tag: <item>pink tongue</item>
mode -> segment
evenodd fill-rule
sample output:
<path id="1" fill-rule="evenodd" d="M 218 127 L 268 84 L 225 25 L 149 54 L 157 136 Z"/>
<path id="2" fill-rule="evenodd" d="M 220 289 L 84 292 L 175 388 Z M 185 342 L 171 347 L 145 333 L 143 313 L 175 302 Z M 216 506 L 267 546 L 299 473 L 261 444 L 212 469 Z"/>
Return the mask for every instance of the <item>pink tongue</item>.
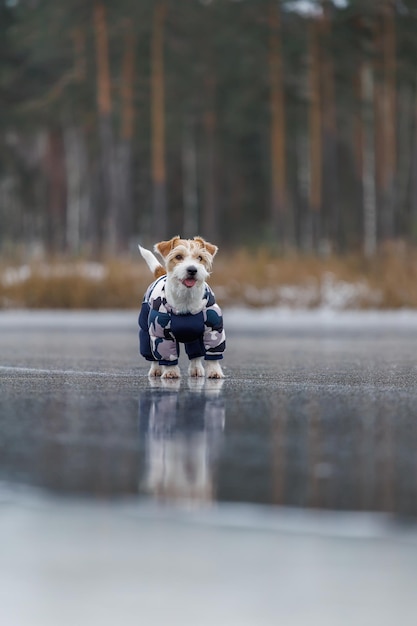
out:
<path id="1" fill-rule="evenodd" d="M 196 282 L 196 280 L 192 278 L 188 278 L 184 280 L 183 283 L 187 288 L 189 288 L 193 287 Z"/>

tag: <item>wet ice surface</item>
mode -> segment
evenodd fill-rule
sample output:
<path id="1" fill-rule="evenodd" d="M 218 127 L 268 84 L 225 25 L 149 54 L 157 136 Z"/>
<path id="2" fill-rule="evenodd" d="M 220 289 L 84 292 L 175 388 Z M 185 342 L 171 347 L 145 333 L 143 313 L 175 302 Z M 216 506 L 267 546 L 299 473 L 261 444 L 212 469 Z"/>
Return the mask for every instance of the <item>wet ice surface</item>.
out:
<path id="1" fill-rule="evenodd" d="M 104 315 L 4 314 L 0 321 L 1 360 L 0 367 L 0 475 L 3 480 L 44 487 L 56 492 L 100 496 L 144 496 L 159 500 L 248 502 L 341 510 L 387 511 L 409 516 L 417 515 L 417 412 L 417 326 L 411 313 L 407 319 L 379 317 L 346 318 L 343 324 L 337 316 L 320 322 L 309 316 L 266 320 L 262 332 L 253 333 L 245 315 L 232 312 L 225 366 L 225 382 L 183 379 L 179 382 L 148 381 L 146 364 L 137 354 L 135 313 Z"/>
<path id="2" fill-rule="evenodd" d="M 4 623 L 25 626 L 138 624 L 154 625 L 287 626 L 388 626 L 414 623 L 416 610 L 417 540 L 416 380 L 417 316 L 264 312 L 254 318 L 247 313 L 233 312 L 226 316 L 228 339 L 224 382 L 189 381 L 185 376 L 179 384 L 148 381 L 146 364 L 137 356 L 136 314 L 0 314 L 0 534 L 3 538 L 0 563 L 0 602 Z"/>

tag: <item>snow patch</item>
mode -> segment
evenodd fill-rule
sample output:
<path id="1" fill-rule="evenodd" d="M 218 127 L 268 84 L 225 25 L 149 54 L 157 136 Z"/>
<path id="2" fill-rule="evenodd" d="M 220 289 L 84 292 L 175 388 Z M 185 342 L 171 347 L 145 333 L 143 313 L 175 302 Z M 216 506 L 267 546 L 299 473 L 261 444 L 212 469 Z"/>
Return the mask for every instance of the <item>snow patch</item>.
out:
<path id="1" fill-rule="evenodd" d="M 307 16 L 313 16 L 313 17 L 322 15 L 323 11 L 320 3 L 316 1 L 312 0 L 293 0 L 286 3 L 285 8 L 287 11 L 296 13 L 300 15 Z M 334 6 L 338 8 L 346 8 L 348 3 L 347 0 L 332 0 Z"/>
<path id="2" fill-rule="evenodd" d="M 8 287 L 23 283 L 33 276 L 37 275 L 43 278 L 55 278 L 75 276 L 84 278 L 94 281 L 101 281 L 107 276 L 107 270 L 102 264 L 94 262 L 87 262 L 83 263 L 78 263 L 69 265 L 63 264 L 52 265 L 42 264 L 31 267 L 27 265 L 5 268 L 0 276 L 0 281 L 3 285 Z"/>
<path id="3" fill-rule="evenodd" d="M 263 287 L 259 287 L 252 284 L 246 285 L 240 288 L 242 294 L 234 296 L 243 305 L 257 307 L 268 307 L 277 306 L 298 309 L 320 308 L 334 310 L 340 310 L 364 308 L 378 308 L 382 301 L 382 293 L 376 289 L 371 289 L 365 280 L 352 283 L 337 279 L 331 272 L 326 272 L 320 280 L 312 280 L 300 285 L 283 285 Z M 217 300 L 227 302 L 232 299 L 235 286 L 231 285 L 230 292 L 228 285 L 215 288 Z"/>
<path id="4" fill-rule="evenodd" d="M 32 275 L 32 271 L 30 267 L 26 265 L 15 268 L 11 267 L 4 270 L 1 276 L 1 281 L 4 286 L 10 286 L 24 282 Z"/>
<path id="5" fill-rule="evenodd" d="M 371 290 L 365 281 L 361 281 L 356 283 L 351 283 L 341 280 L 337 280 L 333 274 L 326 272 L 322 279 L 320 289 L 320 307 L 336 310 L 350 309 L 355 308 L 363 303 L 377 305 L 381 302 L 382 295 L 379 291 Z"/>

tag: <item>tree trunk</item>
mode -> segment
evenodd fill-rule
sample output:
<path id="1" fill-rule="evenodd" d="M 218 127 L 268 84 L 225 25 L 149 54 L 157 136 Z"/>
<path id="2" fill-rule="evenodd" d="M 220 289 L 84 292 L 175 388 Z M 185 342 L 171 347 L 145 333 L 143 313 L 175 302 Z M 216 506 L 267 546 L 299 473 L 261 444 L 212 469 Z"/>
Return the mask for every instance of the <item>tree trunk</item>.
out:
<path id="1" fill-rule="evenodd" d="M 309 203 L 311 215 L 313 242 L 314 247 L 318 246 L 321 236 L 322 183 L 322 131 L 321 108 L 320 73 L 320 54 L 318 32 L 318 22 L 313 18 L 309 24 L 309 76 L 310 98 L 309 124 L 310 150 L 310 162 L 309 166 L 310 174 Z"/>
<path id="2" fill-rule="evenodd" d="M 156 0 L 154 10 L 151 49 L 151 107 L 152 129 L 152 175 L 153 197 L 153 224 L 152 228 L 154 237 L 158 240 L 162 239 L 168 235 L 166 182 L 165 149 L 164 72 L 164 26 L 166 11 L 165 1 Z"/>
<path id="3" fill-rule="evenodd" d="M 82 130 L 71 123 L 67 123 L 64 134 L 65 153 L 66 157 L 67 187 L 67 208 L 66 231 L 66 243 L 68 251 L 73 254 L 77 254 L 83 250 L 83 246 L 87 232 L 91 206 L 89 165 L 87 155 L 87 150 Z"/>
<path id="4" fill-rule="evenodd" d="M 185 114 L 182 144 L 183 185 L 184 213 L 183 233 L 185 237 L 191 237 L 199 233 L 198 208 L 197 177 L 197 157 L 195 141 L 195 125 L 191 114 Z"/>
<path id="5" fill-rule="evenodd" d="M 136 42 L 131 18 L 125 21 L 125 46 L 122 64 L 121 111 L 122 117 L 121 136 L 120 143 L 118 147 L 118 158 L 120 189 L 119 237 L 121 246 L 126 249 L 132 229 L 133 205 L 132 153 L 132 145 L 134 129 L 134 113 L 133 96 L 134 74 L 135 46 Z"/>
<path id="6" fill-rule="evenodd" d="M 334 245 L 340 249 L 342 240 L 340 208 L 337 185 L 338 179 L 337 156 L 337 137 L 336 118 L 334 72 L 333 59 L 331 47 L 332 23 L 332 11 L 329 0 L 322 0 L 323 12 L 322 28 L 325 46 L 322 60 L 323 108 L 323 170 L 324 174 L 323 187 L 323 209 L 328 225 L 328 233 Z"/>
<path id="7" fill-rule="evenodd" d="M 309 205 L 310 177 L 309 144 L 309 139 L 307 130 L 300 123 L 296 137 L 297 167 L 297 188 L 298 194 L 297 203 L 298 207 L 296 224 L 298 225 L 298 241 L 302 251 L 310 253 L 313 251 L 313 233 L 312 212 Z"/>
<path id="8" fill-rule="evenodd" d="M 86 68 L 86 43 L 85 32 L 81 27 L 77 27 L 72 30 L 72 35 L 74 47 L 74 74 L 78 83 L 84 82 L 87 73 Z"/>
<path id="9" fill-rule="evenodd" d="M 80 253 L 85 242 L 91 207 L 89 163 L 86 143 L 83 129 L 73 121 L 74 116 L 70 111 L 66 116 L 63 136 L 64 140 L 67 186 L 66 247 L 71 254 L 75 255 Z M 72 36 L 74 48 L 74 75 L 76 83 L 80 86 L 85 82 L 87 74 L 86 67 L 86 50 L 85 31 L 80 27 L 75 27 L 72 32 Z"/>
<path id="10" fill-rule="evenodd" d="M 206 80 L 206 108 L 203 119 L 204 129 L 204 146 L 205 150 L 204 169 L 203 206 L 202 227 L 203 225 L 203 236 L 212 241 L 218 241 L 218 217 L 216 157 L 216 132 L 215 95 L 215 81 L 212 69 L 209 69 L 209 74 Z"/>
<path id="11" fill-rule="evenodd" d="M 63 139 L 61 129 L 53 128 L 49 131 L 44 164 L 47 183 L 47 199 L 48 217 L 46 225 L 46 229 L 48 246 L 49 251 L 55 254 L 64 252 L 65 244 L 65 234 L 66 194 L 66 175 Z"/>
<path id="12" fill-rule="evenodd" d="M 384 191 L 383 213 L 381 221 L 382 236 L 387 239 L 392 238 L 395 234 L 394 214 L 395 210 L 395 176 L 397 156 L 396 141 L 396 48 L 395 15 L 391 0 L 385 0 L 382 8 L 383 12 L 383 53 L 384 75 L 383 112 L 384 152 L 383 193 Z"/>
<path id="13" fill-rule="evenodd" d="M 362 182 L 363 166 L 363 134 L 362 111 L 362 77 L 361 68 L 357 67 L 355 70 L 353 87 L 355 103 L 354 116 L 354 135 L 353 139 L 354 143 L 354 153 L 355 173 L 359 181 Z"/>
<path id="14" fill-rule="evenodd" d="M 118 186 L 118 177 L 112 123 L 112 111 L 108 37 L 106 18 L 106 11 L 103 2 L 97 0 L 94 5 L 94 23 L 96 47 L 97 77 L 97 93 L 99 122 L 99 132 L 101 152 L 101 179 L 102 193 L 101 201 L 105 209 L 105 234 L 107 249 L 113 255 L 119 247 L 118 216 L 119 201 Z"/>
<path id="15" fill-rule="evenodd" d="M 282 243 L 286 243 L 288 238 L 287 190 L 286 173 L 286 146 L 285 123 L 285 112 L 281 39 L 282 38 L 280 7 L 275 1 L 269 8 L 269 71 L 270 93 L 271 127 L 270 137 L 271 141 L 271 224 L 274 235 Z"/>
<path id="16" fill-rule="evenodd" d="M 413 243 L 415 244 L 417 240 L 417 91 L 414 92 L 414 128 L 412 149 L 410 183 L 410 228 L 413 239 Z"/>
<path id="17" fill-rule="evenodd" d="M 409 239 L 412 234 L 412 224 L 409 220 L 409 213 L 407 210 L 407 196 L 412 183 L 412 170 L 413 128 L 414 124 L 413 115 L 414 98 L 410 85 L 404 84 L 398 94 L 398 171 L 396 183 L 397 196 L 396 201 L 396 212 L 399 231 L 405 234 L 405 238 Z"/>
<path id="18" fill-rule="evenodd" d="M 374 79 L 372 67 L 370 61 L 364 61 L 361 73 L 363 99 L 362 104 L 363 136 L 363 170 L 362 174 L 363 186 L 363 214 L 364 250 L 365 256 L 369 258 L 375 255 L 377 246 L 377 225 L 376 202 L 375 179 L 375 136 L 373 107 L 374 93 Z"/>
<path id="19" fill-rule="evenodd" d="M 358 53 L 355 57 L 355 66 L 352 84 L 353 98 L 353 113 L 352 146 L 353 168 L 353 177 L 354 183 L 350 199 L 345 207 L 344 221 L 351 224 L 351 231 L 346 239 L 348 243 L 352 242 L 357 246 L 362 241 L 363 235 L 363 199 L 364 195 L 363 188 L 363 149 L 364 145 L 363 108 L 361 58 Z M 340 178 L 343 180 L 343 173 Z"/>

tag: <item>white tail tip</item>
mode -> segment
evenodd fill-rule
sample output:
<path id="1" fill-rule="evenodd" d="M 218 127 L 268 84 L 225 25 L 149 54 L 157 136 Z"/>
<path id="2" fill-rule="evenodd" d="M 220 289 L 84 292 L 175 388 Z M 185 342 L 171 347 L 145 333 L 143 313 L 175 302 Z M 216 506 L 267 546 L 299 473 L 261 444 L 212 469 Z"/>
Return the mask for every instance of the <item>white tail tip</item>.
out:
<path id="1" fill-rule="evenodd" d="M 144 248 L 138 244 L 139 250 L 142 256 L 145 260 L 148 266 L 152 273 L 156 275 L 156 274 L 160 275 L 165 273 L 165 270 L 159 261 L 150 250 Z"/>

